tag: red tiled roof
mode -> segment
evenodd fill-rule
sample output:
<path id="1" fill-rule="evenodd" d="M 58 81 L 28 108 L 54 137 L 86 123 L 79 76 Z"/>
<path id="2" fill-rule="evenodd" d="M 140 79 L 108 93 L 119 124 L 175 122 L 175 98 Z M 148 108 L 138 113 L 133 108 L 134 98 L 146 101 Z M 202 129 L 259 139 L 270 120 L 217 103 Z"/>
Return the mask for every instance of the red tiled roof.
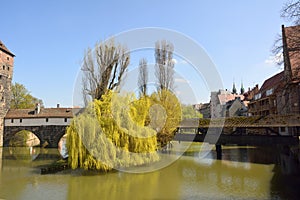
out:
<path id="1" fill-rule="evenodd" d="M 237 98 L 241 98 L 239 99 L 244 100 L 244 96 L 243 95 L 231 94 L 219 94 L 218 97 L 219 100 L 221 105 L 223 105 L 228 102 L 232 100 L 235 100 Z"/>
<path id="2" fill-rule="evenodd" d="M 275 90 L 278 86 L 283 80 L 284 76 L 284 71 L 281 72 L 275 75 L 264 81 L 263 85 L 262 86 L 259 91 L 261 92 L 259 93 L 263 93 L 272 88 Z"/>
<path id="3" fill-rule="evenodd" d="M 9 54 L 14 57 L 15 55 L 7 49 L 7 48 L 0 39 L 0 50 L 1 50 Z"/>
<path id="4" fill-rule="evenodd" d="M 74 111 L 78 111 L 76 109 L 68 108 L 41 108 L 40 112 L 39 114 L 35 114 L 35 110 L 33 109 L 10 109 L 7 113 L 5 117 L 5 119 L 25 118 L 72 118 L 73 116 Z"/>

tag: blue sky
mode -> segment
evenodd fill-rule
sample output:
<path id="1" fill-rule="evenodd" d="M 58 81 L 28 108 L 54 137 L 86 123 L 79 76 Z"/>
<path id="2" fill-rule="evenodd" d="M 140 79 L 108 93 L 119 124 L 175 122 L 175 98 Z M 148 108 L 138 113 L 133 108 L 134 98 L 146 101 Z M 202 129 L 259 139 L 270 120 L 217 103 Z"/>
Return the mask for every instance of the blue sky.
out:
<path id="1" fill-rule="evenodd" d="M 42 99 L 47 107 L 54 107 L 58 102 L 63 106 L 72 106 L 73 89 L 76 78 L 85 49 L 93 46 L 97 42 L 124 31 L 137 28 L 150 27 L 156 27 L 170 29 L 181 33 L 191 38 L 203 47 L 214 63 L 221 76 L 225 88 L 231 89 L 233 80 L 239 89 L 242 79 L 245 88 L 252 87 L 256 84 L 262 84 L 263 80 L 271 76 L 279 71 L 279 67 L 269 62 L 271 54 L 270 50 L 276 35 L 280 33 L 281 24 L 290 25 L 280 18 L 280 10 L 285 1 L 281 0 L 225 1 L 168 1 L 151 0 L 137 1 L 107 1 L 87 0 L 83 1 L 45 0 L 32 0 L 20 1 L 12 0 L 1 2 L 1 14 L 4 19 L 1 23 L 0 40 L 16 55 L 13 81 L 24 84 L 33 96 Z"/>

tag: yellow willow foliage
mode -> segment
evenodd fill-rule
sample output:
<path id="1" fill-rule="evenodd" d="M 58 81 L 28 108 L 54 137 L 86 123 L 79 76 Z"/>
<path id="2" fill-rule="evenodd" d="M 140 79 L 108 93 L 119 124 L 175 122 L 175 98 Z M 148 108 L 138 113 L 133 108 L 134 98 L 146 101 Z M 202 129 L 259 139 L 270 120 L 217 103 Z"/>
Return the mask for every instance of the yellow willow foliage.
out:
<path id="1" fill-rule="evenodd" d="M 74 118 L 67 130 L 67 144 L 69 155 L 68 161 L 70 166 L 74 169 L 79 167 L 86 169 L 94 169 L 104 171 L 108 171 L 114 168 L 135 166 L 158 161 L 159 157 L 156 151 L 157 145 L 156 132 L 151 128 L 143 126 L 146 119 L 150 104 L 147 100 L 136 100 L 133 95 L 120 96 L 110 91 L 100 100 L 94 100 L 85 110 L 82 114 Z"/>
<path id="2" fill-rule="evenodd" d="M 151 106 L 156 105 L 160 105 L 164 110 L 166 117 L 166 118 L 163 125 L 160 129 L 157 134 L 158 143 L 159 143 L 161 147 L 164 147 L 168 142 L 172 140 L 175 134 L 175 130 L 176 130 L 180 123 L 182 118 L 181 105 L 178 99 L 177 98 L 171 91 L 167 90 L 161 90 L 151 95 Z"/>

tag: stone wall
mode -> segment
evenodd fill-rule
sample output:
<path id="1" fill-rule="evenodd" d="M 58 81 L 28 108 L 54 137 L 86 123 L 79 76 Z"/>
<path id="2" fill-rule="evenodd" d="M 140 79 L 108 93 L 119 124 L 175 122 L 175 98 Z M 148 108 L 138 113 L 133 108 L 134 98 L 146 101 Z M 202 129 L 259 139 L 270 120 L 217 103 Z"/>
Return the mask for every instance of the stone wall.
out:
<path id="1" fill-rule="evenodd" d="M 0 147 L 3 146 L 3 139 L 4 123 L 3 121 L 6 114 L 10 106 L 11 89 L 11 85 L 13 73 L 14 59 L 14 55 L 3 50 L 3 48 L 7 50 L 5 46 L 4 47 L 2 42 L 1 44 L 0 53 Z"/>

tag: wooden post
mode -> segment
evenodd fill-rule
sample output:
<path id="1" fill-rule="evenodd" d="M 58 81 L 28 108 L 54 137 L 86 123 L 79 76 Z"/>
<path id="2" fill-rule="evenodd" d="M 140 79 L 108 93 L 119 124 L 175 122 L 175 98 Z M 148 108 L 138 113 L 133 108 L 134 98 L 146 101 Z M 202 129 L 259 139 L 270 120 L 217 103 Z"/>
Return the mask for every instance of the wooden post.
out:
<path id="1" fill-rule="evenodd" d="M 220 144 L 216 144 L 215 146 L 216 148 L 217 156 L 217 160 L 222 160 L 222 146 Z"/>

